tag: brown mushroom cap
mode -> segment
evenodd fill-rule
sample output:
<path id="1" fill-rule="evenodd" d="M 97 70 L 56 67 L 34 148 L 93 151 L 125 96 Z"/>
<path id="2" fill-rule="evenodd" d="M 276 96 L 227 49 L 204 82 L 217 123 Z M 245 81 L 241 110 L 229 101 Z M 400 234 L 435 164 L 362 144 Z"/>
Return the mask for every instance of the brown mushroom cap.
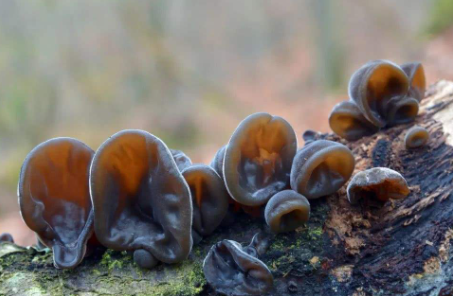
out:
<path id="1" fill-rule="evenodd" d="M 169 149 L 161 140 L 145 131 L 139 130 L 125 130 L 115 134 L 103 143 L 97 151 L 92 161 L 90 180 L 90 186 L 95 216 L 94 228 L 100 242 L 105 246 L 115 250 L 133 250 L 137 252 L 133 257 L 140 266 L 147 268 L 154 266 L 159 261 L 170 263 L 179 262 L 187 258 L 192 246 L 191 230 L 192 226 L 192 204 L 190 190 L 182 175 L 178 169 Z"/>
<path id="2" fill-rule="evenodd" d="M 389 100 L 387 104 L 386 109 L 387 125 L 390 126 L 407 123 L 413 121 L 417 115 L 419 110 L 419 102 L 415 99 L 409 96 L 403 96 L 399 97 L 395 97 Z"/>
<path id="3" fill-rule="evenodd" d="M 314 199 L 334 193 L 349 180 L 355 166 L 355 161 L 350 149 L 339 143 L 326 140 L 318 140 L 309 144 L 298 151 L 294 159 L 291 171 L 291 188 L 309 199 Z"/>
<path id="4" fill-rule="evenodd" d="M 226 145 L 225 145 L 219 149 L 216 153 L 210 164 L 210 165 L 217 173 L 222 179 L 223 181 L 223 164 L 226 147 Z"/>
<path id="5" fill-rule="evenodd" d="M 190 158 L 183 152 L 179 150 L 171 149 L 170 150 L 171 152 L 174 160 L 179 170 L 182 171 L 193 164 Z"/>
<path id="6" fill-rule="evenodd" d="M 205 259 L 203 265 L 203 269 L 206 280 L 212 286 L 216 292 L 228 295 L 262 295 L 271 291 L 273 287 L 273 277 L 267 266 L 261 261 L 249 253 L 237 242 L 230 240 L 223 240 L 212 246 Z"/>
<path id="7" fill-rule="evenodd" d="M 227 213 L 229 204 L 229 198 L 224 183 L 218 174 L 210 166 L 204 165 L 194 165 L 185 169 L 182 173 L 191 190 L 193 209 L 193 231 L 196 231 L 199 235 L 204 236 L 210 235 L 220 224 Z"/>
<path id="8" fill-rule="evenodd" d="M 7 242 L 14 243 L 14 240 L 11 234 L 7 233 L 4 233 L 0 234 L 0 242 Z"/>
<path id="9" fill-rule="evenodd" d="M 415 62 L 411 62 L 413 63 L 408 63 L 401 65 L 401 67 L 409 78 L 410 86 L 408 95 L 413 98 L 420 102 L 424 97 L 425 92 L 426 88 L 426 80 L 425 76 L 424 69 L 421 63 Z"/>
<path id="10" fill-rule="evenodd" d="M 348 89 L 350 98 L 356 103 L 359 109 L 368 121 L 378 127 L 384 127 L 387 123 L 387 104 L 389 100 L 395 97 L 403 98 L 407 93 L 409 89 L 409 79 L 403 70 L 397 65 L 389 61 L 383 60 L 376 60 L 367 63 L 355 72 L 351 78 Z"/>
<path id="11" fill-rule="evenodd" d="M 53 249 L 54 257 L 54 263 L 57 268 L 73 268 L 81 262 L 85 254 L 87 240 L 92 235 L 93 214 L 89 191 L 89 169 L 94 151 L 78 140 L 69 138 L 55 138 L 42 143 L 33 149 L 27 156 L 22 167 L 18 187 L 19 203 L 23 219 L 29 228 L 36 232 L 42 242 Z"/>
<path id="12" fill-rule="evenodd" d="M 345 139 L 349 141 L 357 140 L 365 136 L 371 135 L 377 132 L 379 128 L 375 126 L 365 118 L 357 106 L 353 101 L 345 101 L 340 103 L 335 106 L 330 114 L 329 119 L 329 123 L 330 127 L 334 133 Z"/>
<path id="13" fill-rule="evenodd" d="M 274 195 L 268 202 L 265 209 L 265 219 L 268 226 L 270 226 L 271 231 L 275 233 L 279 233 L 292 231 L 306 223 L 308 221 L 310 214 L 310 205 L 307 199 L 302 195 L 292 190 L 284 190 Z"/>
<path id="14" fill-rule="evenodd" d="M 411 149 L 418 148 L 423 146 L 427 143 L 429 139 L 429 135 L 428 131 L 424 128 L 419 126 L 415 126 L 413 127 L 407 131 L 404 140 L 405 146 L 407 149 Z"/>
<path id="15" fill-rule="evenodd" d="M 406 181 L 402 175 L 395 171 L 388 168 L 378 167 L 357 173 L 350 182 L 347 188 L 348 199 L 353 205 L 363 198 L 376 198 L 382 201 L 387 201 L 390 199 L 401 199 L 406 197 L 410 192 Z"/>
<path id="16" fill-rule="evenodd" d="M 257 206 L 265 204 L 269 198 L 286 187 L 288 186 L 292 160 L 297 150 L 297 138 L 290 124 L 282 118 L 265 113 L 256 113 L 249 116 L 241 122 L 233 134 L 227 146 L 224 157 L 223 174 L 226 187 L 232 198 L 241 204 L 251 206 Z"/>

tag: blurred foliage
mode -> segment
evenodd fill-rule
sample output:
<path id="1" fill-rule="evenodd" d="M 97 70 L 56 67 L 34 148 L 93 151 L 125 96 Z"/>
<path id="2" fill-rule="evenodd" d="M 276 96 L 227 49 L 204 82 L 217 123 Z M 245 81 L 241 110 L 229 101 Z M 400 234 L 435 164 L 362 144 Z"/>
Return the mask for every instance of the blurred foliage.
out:
<path id="1" fill-rule="evenodd" d="M 445 30 L 453 25 L 453 0 L 434 0 L 434 1 L 431 7 L 428 15 L 429 15 L 426 27 L 425 32 L 430 35 L 435 35 L 441 33 Z"/>

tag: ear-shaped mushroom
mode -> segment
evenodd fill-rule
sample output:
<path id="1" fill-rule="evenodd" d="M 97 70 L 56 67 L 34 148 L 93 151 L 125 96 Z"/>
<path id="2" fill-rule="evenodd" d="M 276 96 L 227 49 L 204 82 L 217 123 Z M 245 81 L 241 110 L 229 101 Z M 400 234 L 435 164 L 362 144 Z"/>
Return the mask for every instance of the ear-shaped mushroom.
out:
<path id="1" fill-rule="evenodd" d="M 392 126 L 394 125 L 407 123 L 413 121 L 417 115 L 419 110 L 419 104 L 417 100 L 411 97 L 407 96 L 401 96 L 399 97 L 394 97 L 387 102 L 386 111 L 387 125 Z"/>
<path id="2" fill-rule="evenodd" d="M 355 161 L 350 149 L 339 143 L 326 140 L 317 140 L 299 150 L 294 159 L 291 171 L 291 188 L 309 199 L 314 199 L 331 194 L 335 192 L 348 181 L 355 167 Z"/>
<path id="3" fill-rule="evenodd" d="M 210 164 L 211 167 L 216 171 L 219 176 L 223 179 L 223 164 L 226 147 L 226 145 L 225 145 L 219 149 L 216 153 Z"/>
<path id="4" fill-rule="evenodd" d="M 375 198 L 382 201 L 387 201 L 390 199 L 401 199 L 406 197 L 410 192 L 406 181 L 402 175 L 395 171 L 388 168 L 378 167 L 357 173 L 352 179 L 347 188 L 348 199 L 353 205 L 363 198 Z"/>
<path id="5" fill-rule="evenodd" d="M 14 240 L 11 234 L 7 233 L 4 233 L 0 234 L 0 242 L 4 241 L 14 243 Z"/>
<path id="6" fill-rule="evenodd" d="M 404 141 L 406 149 L 413 149 L 425 146 L 429 139 L 429 135 L 428 131 L 424 128 L 419 126 L 415 126 L 413 127 L 407 131 L 405 136 Z"/>
<path id="7" fill-rule="evenodd" d="M 273 277 L 270 271 L 264 263 L 246 251 L 239 243 L 231 240 L 223 240 L 213 245 L 205 259 L 203 265 L 203 269 L 206 280 L 212 286 L 216 292 L 228 295 L 262 295 L 271 291 L 273 287 Z"/>
<path id="8" fill-rule="evenodd" d="M 202 236 L 208 236 L 218 227 L 227 213 L 229 204 L 228 200 L 229 198 L 224 183 L 218 174 L 210 167 L 206 165 L 193 165 L 184 170 L 182 173 L 191 190 L 193 209 L 193 231 Z"/>
<path id="9" fill-rule="evenodd" d="M 249 116 L 241 122 L 233 134 L 227 146 L 224 157 L 223 174 L 226 187 L 232 198 L 241 204 L 251 206 L 257 206 L 265 204 L 271 196 L 288 186 L 292 160 L 297 150 L 297 140 L 293 129 L 289 123 L 281 117 L 275 116 L 265 113 L 256 113 Z"/>
<path id="10" fill-rule="evenodd" d="M 191 160 L 186 154 L 179 150 L 171 149 L 170 150 L 171 152 L 174 160 L 176 163 L 179 170 L 182 171 L 193 164 Z"/>
<path id="11" fill-rule="evenodd" d="M 269 225 L 272 232 L 279 233 L 292 231 L 306 223 L 308 221 L 310 214 L 310 205 L 307 199 L 302 195 L 292 190 L 284 190 L 271 197 L 265 208 L 265 218 L 267 225 Z"/>
<path id="12" fill-rule="evenodd" d="M 329 117 L 329 123 L 330 127 L 334 133 L 345 139 L 349 141 L 357 140 L 365 136 L 371 135 L 377 132 L 379 128 L 375 126 L 365 118 L 357 106 L 353 101 L 345 101 L 336 105 L 333 109 Z"/>
<path id="13" fill-rule="evenodd" d="M 21 169 L 18 189 L 19 203 L 23 219 L 29 228 L 36 232 L 42 242 L 53 250 L 54 263 L 57 268 L 73 268 L 81 262 L 85 254 L 87 241 L 92 234 L 93 214 L 89 191 L 89 169 L 94 151 L 80 141 L 69 138 L 55 138 L 42 143 L 33 149 L 27 156 Z"/>
<path id="14" fill-rule="evenodd" d="M 403 97 L 407 94 L 409 87 L 409 81 L 407 76 L 403 70 L 397 65 L 389 61 L 381 60 L 376 60 L 367 63 L 354 73 L 350 80 L 348 89 L 350 98 L 354 101 L 367 120 L 377 127 L 384 127 L 387 123 L 387 117 L 386 113 L 388 108 L 387 105 L 390 100 L 395 97 Z"/>
<path id="15" fill-rule="evenodd" d="M 401 65 L 401 67 L 409 78 L 410 86 L 408 96 L 413 98 L 420 102 L 424 97 L 425 92 L 426 88 L 426 80 L 424 70 L 422 64 L 417 62 L 408 63 Z"/>
<path id="16" fill-rule="evenodd" d="M 98 239 L 103 245 L 115 250 L 134 250 L 134 259 L 140 267 L 151 268 L 159 261 L 167 263 L 175 263 L 184 260 L 190 252 L 192 245 L 191 229 L 192 225 L 192 205 L 189 187 L 178 169 L 170 151 L 161 140 L 145 131 L 139 130 L 125 130 L 115 134 L 103 143 L 97 151 L 92 162 L 90 178 L 90 186 L 95 216 L 94 228 Z"/>

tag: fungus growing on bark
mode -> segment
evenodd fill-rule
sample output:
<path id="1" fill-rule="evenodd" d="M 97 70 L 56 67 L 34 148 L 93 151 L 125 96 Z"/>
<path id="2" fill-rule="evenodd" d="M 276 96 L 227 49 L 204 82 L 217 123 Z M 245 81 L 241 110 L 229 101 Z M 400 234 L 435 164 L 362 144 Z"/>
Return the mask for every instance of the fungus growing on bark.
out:
<path id="1" fill-rule="evenodd" d="M 265 219 L 272 232 L 279 233 L 292 231 L 303 225 L 308 221 L 310 214 L 310 205 L 307 199 L 302 195 L 292 190 L 284 190 L 274 195 L 268 202 L 265 209 Z"/>
<path id="2" fill-rule="evenodd" d="M 409 89 L 408 96 L 413 98 L 420 102 L 424 97 L 425 92 L 426 88 L 426 80 L 425 76 L 424 69 L 421 63 L 417 62 L 411 62 L 413 63 L 408 63 L 401 65 L 401 67 L 409 78 L 410 85 Z"/>
<path id="3" fill-rule="evenodd" d="M 429 139 L 429 135 L 428 131 L 424 128 L 419 126 L 415 126 L 413 127 L 407 131 L 404 139 L 405 147 L 408 149 L 413 149 L 422 147 L 426 145 Z"/>
<path id="4" fill-rule="evenodd" d="M 14 243 L 14 240 L 11 234 L 7 233 L 4 233 L 0 234 L 0 242 L 9 242 Z"/>
<path id="5" fill-rule="evenodd" d="M 219 176 L 223 179 L 223 163 L 226 147 L 226 145 L 225 145 L 221 147 L 216 153 L 210 164 L 211 167 L 216 171 Z"/>
<path id="6" fill-rule="evenodd" d="M 240 243 L 230 240 L 223 240 L 212 246 L 203 263 L 203 269 L 206 280 L 212 286 L 216 292 L 228 295 L 262 295 L 271 291 L 273 287 L 273 277 L 267 266 L 261 261 L 255 257 L 256 252 L 250 252 L 252 248 L 247 247 L 243 248 Z"/>
<path id="7" fill-rule="evenodd" d="M 103 143 L 97 151 L 92 162 L 90 178 L 90 186 L 95 216 L 94 228 L 98 239 L 103 245 L 115 250 L 127 250 L 134 251 L 134 259 L 140 267 L 151 268 L 159 261 L 167 263 L 177 263 L 188 257 L 192 246 L 191 230 L 192 226 L 192 203 L 189 187 L 178 169 L 170 151 L 161 140 L 145 131 L 137 130 L 125 130 L 115 134 Z"/>
<path id="8" fill-rule="evenodd" d="M 394 117 L 397 118 L 413 115 L 413 102 L 408 100 L 407 104 L 398 101 L 405 97 L 409 89 L 409 80 L 405 72 L 397 65 L 389 61 L 383 60 L 377 60 L 368 62 L 353 74 L 350 80 L 348 90 L 350 98 L 354 101 L 361 112 L 367 120 L 377 127 L 381 128 L 388 124 L 388 112 L 395 113 Z M 391 99 L 393 103 L 389 105 Z"/>
<path id="9" fill-rule="evenodd" d="M 309 199 L 314 199 L 334 193 L 349 180 L 355 166 L 355 161 L 350 149 L 339 143 L 326 140 L 318 140 L 309 144 L 298 151 L 294 159 L 291 171 L 291 188 Z"/>
<path id="10" fill-rule="evenodd" d="M 336 105 L 333 109 L 329 117 L 329 123 L 330 127 L 334 133 L 345 139 L 349 141 L 357 140 L 365 136 L 371 135 L 377 132 L 379 128 L 375 126 L 365 118 L 357 106 L 353 101 L 345 101 Z"/>
<path id="11" fill-rule="evenodd" d="M 186 154 L 179 150 L 171 149 L 170 150 L 171 152 L 174 160 L 179 170 L 182 171 L 193 164 L 191 160 Z"/>
<path id="12" fill-rule="evenodd" d="M 404 199 L 410 192 L 407 183 L 403 176 L 397 172 L 388 168 L 380 167 L 370 169 L 360 172 L 355 175 L 350 182 L 347 188 L 348 201 L 353 204 L 357 203 L 360 199 L 367 198 L 374 198 L 383 201 L 387 201 L 390 199 Z"/>
<path id="13" fill-rule="evenodd" d="M 182 173 L 191 190 L 193 209 L 193 222 L 192 227 L 194 232 L 202 237 L 210 235 L 220 224 L 227 213 L 229 204 L 229 198 L 224 183 L 218 174 L 210 166 L 204 165 L 192 165 L 184 170 Z"/>
<path id="14" fill-rule="evenodd" d="M 265 204 L 271 196 L 288 186 L 292 161 L 296 152 L 297 146 L 297 140 L 293 129 L 287 121 L 280 117 L 271 115 L 267 113 L 256 113 L 249 116 L 241 122 L 233 134 L 226 148 L 223 167 L 223 175 L 226 187 L 232 198 L 241 204 L 249 206 L 257 206 Z"/>
<path id="15" fill-rule="evenodd" d="M 80 141 L 70 138 L 55 138 L 40 144 L 28 154 L 21 169 L 18 188 L 19 203 L 23 219 L 29 228 L 36 232 L 41 242 L 53 250 L 54 263 L 57 268 L 73 268 L 81 262 L 86 252 L 86 243 L 92 233 L 93 213 L 89 191 L 89 169 L 94 151 Z"/>

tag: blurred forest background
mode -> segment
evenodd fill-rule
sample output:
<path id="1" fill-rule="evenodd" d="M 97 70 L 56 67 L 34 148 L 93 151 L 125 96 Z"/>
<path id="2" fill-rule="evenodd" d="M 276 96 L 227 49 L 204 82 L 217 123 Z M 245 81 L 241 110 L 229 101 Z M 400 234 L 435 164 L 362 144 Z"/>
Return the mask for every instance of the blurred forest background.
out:
<path id="1" fill-rule="evenodd" d="M 144 129 L 163 139 L 169 147 L 183 150 L 196 162 L 209 163 L 216 150 L 227 141 L 239 122 L 252 112 L 265 111 L 285 117 L 300 135 L 306 129 L 329 132 L 327 117 L 333 105 L 346 98 L 348 80 L 353 71 L 369 60 L 383 58 L 398 62 L 423 61 L 429 84 L 441 79 L 453 79 L 453 0 L 406 0 L 402 1 L 320 0 L 292 1 L 287 0 L 147 1 L 5 1 L 0 3 L 0 232 L 11 232 L 19 244 L 31 244 L 35 240 L 20 218 L 17 202 L 16 189 L 20 167 L 27 153 L 40 142 L 53 137 L 66 136 L 78 138 L 95 149 L 113 133 L 126 128 Z"/>

